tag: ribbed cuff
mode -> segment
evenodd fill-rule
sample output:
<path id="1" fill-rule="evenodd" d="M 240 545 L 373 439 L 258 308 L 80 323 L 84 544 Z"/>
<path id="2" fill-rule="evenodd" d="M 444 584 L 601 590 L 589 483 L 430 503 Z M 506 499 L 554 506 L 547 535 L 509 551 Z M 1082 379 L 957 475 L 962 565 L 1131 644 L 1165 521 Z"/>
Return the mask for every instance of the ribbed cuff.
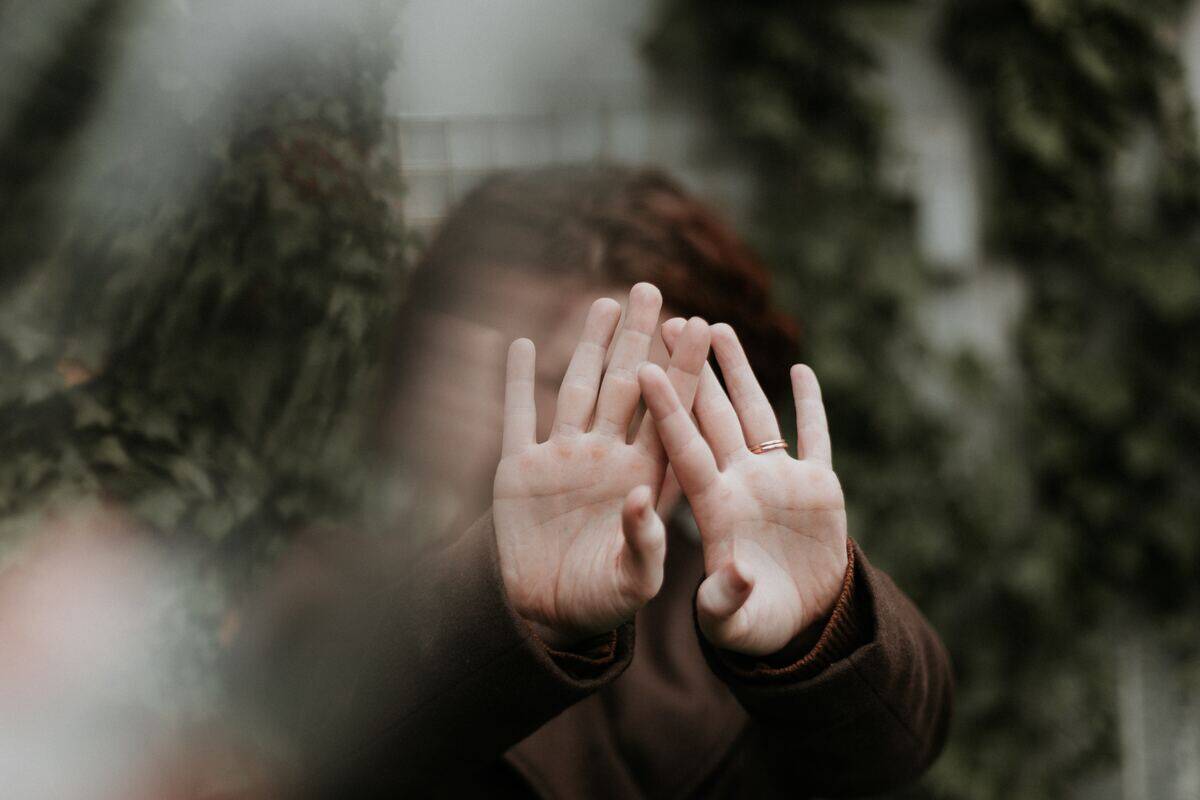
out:
<path id="1" fill-rule="evenodd" d="M 813 677 L 835 662 L 845 658 L 866 640 L 866 630 L 860 619 L 860 611 L 856 605 L 855 580 L 855 547 L 849 539 L 847 545 L 848 562 L 840 593 L 833 609 L 811 647 L 804 646 L 814 638 L 812 632 L 803 632 L 776 654 L 763 657 L 754 657 L 723 650 L 716 650 L 717 655 L 733 675 L 743 680 L 754 682 L 798 681 Z M 698 635 L 703 636 L 696 623 Z"/>
<path id="2" fill-rule="evenodd" d="M 558 666 L 570 675 L 578 679 L 592 678 L 602 673 L 616 661 L 619 639 L 623 634 L 632 639 L 632 623 L 627 623 L 612 631 L 590 638 L 578 643 L 568 650 L 557 649 L 547 644 L 531 629 L 531 634 L 545 649 Z"/>

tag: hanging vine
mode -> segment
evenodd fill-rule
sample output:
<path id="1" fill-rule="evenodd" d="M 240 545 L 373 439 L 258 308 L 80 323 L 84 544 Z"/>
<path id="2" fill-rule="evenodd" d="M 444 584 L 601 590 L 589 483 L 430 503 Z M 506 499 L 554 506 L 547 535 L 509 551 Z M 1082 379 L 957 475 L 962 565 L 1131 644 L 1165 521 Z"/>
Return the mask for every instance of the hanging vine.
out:
<path id="1" fill-rule="evenodd" d="M 366 492 L 370 433 L 403 240 L 388 203 L 397 178 L 384 157 L 384 81 L 393 66 L 391 9 L 365 0 L 353 9 L 327 13 L 316 47 L 299 26 L 276 24 L 226 82 L 219 67 L 182 76 L 154 53 L 185 52 L 197 8 L 130 4 L 127 24 L 91 28 L 93 37 L 123 42 L 102 63 L 147 52 L 124 72 L 100 69 L 97 76 L 132 75 L 133 85 L 108 89 L 127 114 L 153 112 L 157 150 L 135 139 L 91 162 L 77 150 L 60 154 L 65 181 L 31 174 L 29 197 L 58 212 L 6 277 L 14 288 L 0 318 L 0 363 L 13 362 L 31 379 L 1 399 L 0 566 L 21 561 L 23 539 L 62 511 L 110 502 L 167 543 L 191 582 L 180 588 L 199 680 L 215 680 L 211 659 L 220 624 L 255 574 L 300 528 L 361 513 Z M 60 88 L 52 68 L 26 101 L 29 124 Z M 59 138 L 84 143 L 95 116 L 66 120 L 82 129 Z M 74 201 L 56 201 L 55 187 Z M 193 99 L 209 98 L 197 114 Z"/>
<path id="2" fill-rule="evenodd" d="M 714 158 L 731 160 L 753 176 L 752 238 L 775 268 L 780 301 L 804 322 L 806 355 L 821 376 L 854 533 L 932 618 L 953 653 L 959 680 L 955 730 L 945 754 L 914 795 L 954 797 L 1056 797 L 1114 757 L 1111 619 L 1117 614 L 1166 620 L 1177 641 L 1193 640 L 1200 540 L 1193 533 L 1200 512 L 1198 427 L 1200 263 L 1195 139 L 1171 37 L 1184 3 L 959 1 L 945 7 L 941 40 L 950 68 L 966 84 L 984 136 L 988 162 L 988 249 L 1018 267 L 1029 292 L 1017 336 L 1018 394 L 980 359 L 964 354 L 945 360 L 922 345 L 919 306 L 952 280 L 924 266 L 913 247 L 911 203 L 880 179 L 886 119 L 869 86 L 877 64 L 864 10 L 892 4 L 763 2 L 733 6 L 704 0 L 665 0 L 647 49 L 664 79 L 709 110 L 715 126 Z M 1149 200 L 1117 189 L 1113 166 L 1148 131 L 1158 147 Z M 955 399 L 939 411 L 921 401 L 921 376 L 948 381 Z M 969 438 L 975 415 L 992 421 L 991 443 Z"/>
<path id="3" fill-rule="evenodd" d="M 988 147 L 988 247 L 1022 271 L 1028 306 L 1016 336 L 1028 406 L 1025 417 L 1028 467 L 1036 498 L 1026 558 L 1046 579 L 1012 592 L 1013 603 L 1031 620 L 1030 647 L 1046 650 L 1064 693 L 1096 698 L 1064 715 L 1061 702 L 1038 710 L 1039 695 L 1014 697 L 1050 753 L 1062 753 L 1069 722 L 1077 756 L 1112 754 L 1114 693 L 1110 673 L 1121 645 L 1112 632 L 1138 627 L 1180 653 L 1194 652 L 1200 634 L 1200 542 L 1195 534 L 1200 508 L 1200 367 L 1200 158 L 1177 49 L 1185 1 L 1138 2 L 961 0 L 948 5 L 941 39 L 948 62 L 966 85 Z M 1045 776 L 1011 777 L 1000 786 L 1055 790 L 1069 773 L 1051 759 Z M 1063 758 L 1062 762 L 1082 768 L 1088 760 Z"/>

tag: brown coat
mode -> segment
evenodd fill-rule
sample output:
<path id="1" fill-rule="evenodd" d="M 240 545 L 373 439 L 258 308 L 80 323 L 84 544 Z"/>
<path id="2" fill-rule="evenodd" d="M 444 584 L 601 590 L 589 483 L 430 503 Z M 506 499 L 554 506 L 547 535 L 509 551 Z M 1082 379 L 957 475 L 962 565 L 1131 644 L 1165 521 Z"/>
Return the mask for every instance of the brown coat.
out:
<path id="1" fill-rule="evenodd" d="M 816 644 L 803 648 L 799 658 L 756 663 L 719 652 L 707 644 L 693 623 L 693 597 L 704 573 L 700 549 L 686 535 L 671 531 L 664 587 L 634 620 L 581 653 L 555 653 L 540 642 L 507 603 L 498 567 L 495 538 L 489 514 L 451 545 L 388 578 L 385 570 L 369 570 L 350 590 L 322 600 L 324 633 L 316 638 L 291 636 L 284 653 L 275 643 L 273 657 L 286 664 L 325 664 L 260 686 L 260 699 L 273 693 L 289 709 L 285 723 L 300 742 L 305 792 L 309 796 L 674 797 L 850 796 L 877 793 L 904 784 L 923 772 L 943 746 L 951 711 L 952 679 L 948 658 L 935 633 L 903 594 L 852 545 L 851 564 L 839 603 Z"/>

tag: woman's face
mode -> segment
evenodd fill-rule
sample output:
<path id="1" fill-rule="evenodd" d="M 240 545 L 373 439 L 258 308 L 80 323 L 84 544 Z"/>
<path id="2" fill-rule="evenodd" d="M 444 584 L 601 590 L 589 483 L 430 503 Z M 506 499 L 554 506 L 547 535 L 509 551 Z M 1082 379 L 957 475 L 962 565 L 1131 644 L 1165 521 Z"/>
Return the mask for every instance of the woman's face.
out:
<path id="1" fill-rule="evenodd" d="M 493 278 L 462 299 L 452 313 L 426 313 L 417 328 L 418 355 L 406 382 L 407 388 L 393 412 L 392 420 L 406 464 L 422 479 L 452 486 L 470 504 L 490 501 L 491 484 L 499 458 L 503 418 L 504 371 L 508 345 L 516 338 L 529 337 L 537 348 L 536 397 L 540 441 L 548 436 L 554 417 L 558 389 L 573 352 L 590 305 L 599 296 L 610 296 L 625 305 L 628 287 L 589 288 L 579 282 L 546 279 L 513 270 L 496 269 Z M 664 366 L 668 358 L 660 335 L 655 337 L 650 359 Z"/>

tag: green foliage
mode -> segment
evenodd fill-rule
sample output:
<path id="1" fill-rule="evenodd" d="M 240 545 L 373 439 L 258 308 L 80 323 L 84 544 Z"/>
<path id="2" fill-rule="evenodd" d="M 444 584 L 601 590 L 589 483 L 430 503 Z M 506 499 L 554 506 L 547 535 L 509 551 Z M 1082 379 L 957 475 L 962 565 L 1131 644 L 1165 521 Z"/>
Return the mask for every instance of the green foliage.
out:
<path id="1" fill-rule="evenodd" d="M 0 364 L 15 377 L 0 394 L 0 555 L 20 558 L 19 541 L 53 514 L 81 503 L 114 502 L 196 564 L 190 598 L 202 639 L 210 644 L 233 593 L 298 529 L 362 511 L 382 353 L 395 303 L 401 238 L 389 204 L 396 172 L 384 159 L 383 81 L 391 68 L 393 12 L 367 1 L 326 15 L 319 38 L 279 18 L 250 58 L 181 76 L 154 53 L 184 51 L 194 35 L 191 3 L 145 7 L 94 0 L 90 6 L 126 6 L 90 30 L 97 59 L 87 66 L 97 94 L 105 84 L 109 114 L 64 116 L 49 100 L 61 89 L 54 71 L 73 54 L 55 53 L 23 102 L 24 133 L 3 139 L 9 151 L 39 128 L 58 131 L 57 166 L 47 170 L 30 169 L 4 200 L 27 217 L 52 211 L 50 221 L 23 241 L 15 225 L 5 225 L 4 238 L 23 244 L 4 277 L 10 291 L 0 311 Z M 105 123 L 132 117 L 158 126 L 135 141 L 108 142 Z"/>
<path id="2" fill-rule="evenodd" d="M 1085 719 L 1112 713 L 1113 693 L 1102 691 L 1114 653 L 1104 634 L 1124 625 L 1150 626 L 1182 652 L 1193 651 L 1200 636 L 1200 544 L 1194 535 L 1200 515 L 1200 417 L 1195 399 L 1200 373 L 1194 344 L 1200 332 L 1200 162 L 1176 47 L 1183 3 L 1074 2 L 956 2 L 948 8 L 942 40 L 949 61 L 965 82 L 987 140 L 991 191 L 988 235 L 991 247 L 1013 261 L 1027 279 L 1028 307 L 1016 338 L 1027 392 L 1028 467 L 1037 500 L 1028 549 L 1055 579 L 1054 593 L 1023 602 L 1037 624 L 1027 634 L 1030 641 L 1053 643 L 1055 656 L 1041 667 L 1061 680 L 1081 663 L 1074 680 L 1100 702 Z M 1062 722 L 1046 718 L 1039 726 L 1019 717 L 1011 727 L 1038 747 L 1063 742 Z M 1103 754 L 1111 748 L 1112 727 L 1090 723 L 1072 731 L 1080 753 Z M 1142 140 L 1149 140 L 1145 187 L 1124 186 L 1118 168 Z M 1055 789 L 1054 773 L 1009 778 L 1001 787 Z M 1087 759 L 1065 760 L 1051 767 L 1082 766 Z"/>
<path id="3" fill-rule="evenodd" d="M 907 516 L 932 504 L 917 499 L 939 495 L 935 460 L 924 443 L 938 439 L 939 422 L 924 410 L 904 374 L 927 357 L 914 320 L 914 306 L 935 279 L 913 250 L 911 202 L 880 187 L 880 107 L 862 85 L 875 67 L 869 44 L 851 20 L 852 4 L 759 3 L 748 6 L 680 0 L 667 3 L 649 45 L 650 55 L 671 79 L 696 93 L 719 121 L 720 144 L 755 176 L 754 241 L 777 270 L 776 288 L 779 301 L 803 321 L 806 357 L 820 373 L 837 439 L 840 468 L 849 487 L 870 486 L 875 500 L 854 505 L 857 531 L 934 526 L 938 521 Z M 904 457 L 910 469 L 898 469 L 897 457 Z"/>
<path id="4" fill-rule="evenodd" d="M 804 357 L 820 375 L 835 444 L 835 462 L 847 494 L 853 535 L 910 590 L 936 622 L 952 647 L 978 641 L 978 620 L 988 617 L 991 575 L 969 571 L 979 559 L 979 541 L 1012 514 L 1001 492 L 986 505 L 965 495 L 968 474 L 953 452 L 962 432 L 923 400 L 914 374 L 955 382 L 953 366 L 940 364 L 923 342 L 917 317 L 920 302 L 944 279 L 922 262 L 914 249 L 912 201 L 884 187 L 880 175 L 883 111 L 868 82 L 876 67 L 870 39 L 856 16 L 867 4 L 758 2 L 749 6 L 680 0 L 666 4 L 649 51 L 671 81 L 689 87 L 717 119 L 721 153 L 751 170 L 755 180 L 752 239 L 776 270 L 777 300 L 803 322 Z M 957 366 L 986 393 L 989 379 L 979 365 L 967 361 Z M 994 677 L 1005 669 L 1003 649 L 988 651 Z M 986 703 L 967 696 L 961 716 L 972 717 L 971 705 Z"/>
<path id="5" fill-rule="evenodd" d="M 921 263 L 913 248 L 910 203 L 880 180 L 884 120 L 869 86 L 876 60 L 862 12 L 881 3 L 760 2 L 736 5 L 697 0 L 665 0 L 649 53 L 671 85 L 691 91 L 716 122 L 716 158 L 731 159 L 754 175 L 754 240 L 775 267 L 780 300 L 804 322 L 806 356 L 823 380 L 839 471 L 850 503 L 852 532 L 928 613 L 952 651 L 959 679 L 955 730 L 945 755 L 914 795 L 957 797 L 1057 797 L 1082 775 L 1114 759 L 1113 631 L 1133 620 L 1154 619 L 1180 642 L 1197 641 L 1198 504 L 1196 311 L 1200 290 L 1196 142 L 1170 37 L 1182 3 L 952 1 L 944 11 L 943 47 L 979 115 L 989 159 L 988 246 L 1019 267 L 1028 300 L 1017 334 L 1018 384 L 970 354 L 937 354 L 921 341 L 920 307 L 953 280 Z M 1150 201 L 1117 186 L 1113 168 L 1148 127 L 1158 148 Z"/>

